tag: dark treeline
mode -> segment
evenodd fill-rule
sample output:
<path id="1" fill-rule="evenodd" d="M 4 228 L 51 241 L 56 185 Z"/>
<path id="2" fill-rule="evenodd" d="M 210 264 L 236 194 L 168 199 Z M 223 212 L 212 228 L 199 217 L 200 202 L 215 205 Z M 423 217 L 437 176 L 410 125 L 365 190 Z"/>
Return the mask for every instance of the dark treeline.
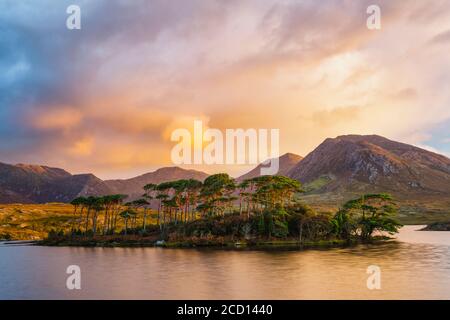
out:
<path id="1" fill-rule="evenodd" d="M 111 235 L 127 235 L 131 234 L 143 236 L 158 233 L 160 239 L 167 239 L 230 237 L 234 240 L 243 239 L 295 239 L 299 241 L 313 241 L 329 239 L 351 240 L 356 238 L 367 242 L 378 232 L 395 233 L 400 225 L 392 216 L 397 212 L 392 197 L 387 194 L 368 194 L 346 203 L 334 215 L 318 213 L 296 199 L 302 191 L 301 185 L 298 181 L 282 176 L 261 176 L 238 183 L 227 174 L 218 174 L 207 177 L 204 182 L 193 179 L 186 179 L 146 185 L 141 198 L 125 203 L 127 195 L 111 195 L 99 197 L 81 197 L 74 199 L 71 203 L 74 207 L 74 216 L 70 232 L 70 236 L 89 237 Z"/>

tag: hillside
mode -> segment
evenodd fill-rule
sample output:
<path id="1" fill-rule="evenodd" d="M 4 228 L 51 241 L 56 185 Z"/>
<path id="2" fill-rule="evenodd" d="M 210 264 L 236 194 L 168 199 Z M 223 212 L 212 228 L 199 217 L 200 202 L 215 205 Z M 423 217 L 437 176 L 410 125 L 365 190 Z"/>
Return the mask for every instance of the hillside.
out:
<path id="1" fill-rule="evenodd" d="M 287 153 L 279 157 L 279 168 L 278 175 L 280 175 L 287 176 L 290 171 L 303 159 L 302 157 L 296 154 L 291 153 Z M 261 171 L 261 168 L 266 166 L 262 164 L 260 164 L 247 173 L 237 178 L 237 181 L 241 181 L 259 176 Z"/>
<path id="2" fill-rule="evenodd" d="M 194 170 L 188 170 L 177 167 L 164 167 L 152 172 L 129 179 L 119 180 L 108 180 L 104 181 L 107 187 L 111 189 L 113 193 L 120 193 L 129 195 L 131 199 L 139 197 L 143 194 L 143 188 L 145 185 L 150 183 L 157 184 L 168 181 L 183 179 L 196 179 L 202 181 L 209 175 L 206 173 Z"/>
<path id="3" fill-rule="evenodd" d="M 197 179 L 203 181 L 208 175 L 202 172 L 193 170 L 186 170 L 181 168 L 175 167 L 162 168 L 152 172 L 133 178 L 125 180 L 110 180 L 104 181 L 92 174 L 83 174 L 73 175 L 62 169 L 43 166 L 18 164 L 14 165 L 0 163 L 0 203 L 36 203 L 59 202 L 69 202 L 73 199 L 79 196 L 95 196 L 118 193 L 130 195 L 130 199 L 138 197 L 143 193 L 143 186 L 149 183 L 153 183 L 157 184 L 166 181 L 181 179 Z"/>
<path id="4" fill-rule="evenodd" d="M 320 211 L 332 211 L 345 201 L 365 193 L 387 192 L 392 194 L 400 203 L 401 214 L 421 219 L 430 216 L 450 213 L 450 158 L 407 144 L 394 141 L 375 135 L 346 135 L 333 138 L 328 138 L 304 158 L 294 154 L 288 153 L 280 157 L 280 175 L 286 175 L 301 182 L 306 193 L 300 197 Z M 78 196 L 99 195 L 119 193 L 130 195 L 129 201 L 142 195 L 143 187 L 150 182 L 156 184 L 166 181 L 191 178 L 203 181 L 208 175 L 203 172 L 175 167 L 164 168 L 129 179 L 104 181 L 91 174 L 73 175 L 62 169 L 41 166 L 20 164 L 14 165 L 0 163 L 0 203 L 31 203 L 68 202 Z M 258 176 L 260 172 L 261 164 L 236 180 L 240 181 Z"/>
<path id="5" fill-rule="evenodd" d="M 304 184 L 310 199 L 318 203 L 333 204 L 362 193 L 379 192 L 387 192 L 392 194 L 410 210 L 415 210 L 419 211 L 450 208 L 450 160 L 444 156 L 410 145 L 393 141 L 376 135 L 365 136 L 355 135 L 347 135 L 331 139 L 327 139 L 308 155 L 287 174 L 291 177 L 298 180 Z"/>

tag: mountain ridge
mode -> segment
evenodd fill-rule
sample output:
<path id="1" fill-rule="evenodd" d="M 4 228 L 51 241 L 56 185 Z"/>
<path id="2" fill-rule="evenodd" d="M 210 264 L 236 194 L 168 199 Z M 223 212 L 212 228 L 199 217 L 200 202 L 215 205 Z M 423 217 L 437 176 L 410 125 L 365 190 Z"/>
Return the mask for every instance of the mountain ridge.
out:
<path id="1" fill-rule="evenodd" d="M 376 185 L 385 183 L 393 177 L 397 177 L 396 187 L 406 188 L 405 183 L 411 188 L 421 187 L 430 190 L 450 192 L 450 160 L 444 156 L 430 151 L 406 144 L 393 141 L 376 135 L 364 136 L 348 135 L 350 136 L 339 136 L 333 139 L 329 138 L 325 140 L 288 173 L 289 176 L 302 182 L 307 183 L 329 173 L 348 179 L 339 183 L 347 183 L 353 181 L 358 181 Z M 433 177 L 434 181 L 429 181 L 428 176 Z"/>
<path id="2" fill-rule="evenodd" d="M 300 198 L 317 207 L 335 208 L 346 200 L 367 193 L 387 192 L 393 194 L 403 207 L 412 212 L 421 212 L 449 210 L 450 206 L 450 159 L 443 155 L 404 143 L 398 142 L 376 135 L 344 135 L 333 138 L 328 138 L 303 158 L 295 154 L 289 153 L 280 156 L 280 173 L 301 182 L 306 192 Z M 184 169 L 177 167 L 165 167 L 128 179 L 118 179 L 102 180 L 92 174 L 81 174 L 73 175 L 62 169 L 44 166 L 20 164 L 14 165 L 0 163 L 0 203 L 20 202 L 24 203 L 69 202 L 76 196 L 99 195 L 118 193 L 128 194 L 133 199 L 141 196 L 143 185 L 150 183 L 158 184 L 165 181 L 190 178 L 203 180 L 209 175 L 201 171 Z M 235 180 L 239 181 L 260 175 L 261 164 Z"/>
<path id="3" fill-rule="evenodd" d="M 76 197 L 81 196 L 98 196 L 117 193 L 129 195 L 129 200 L 139 197 L 143 192 L 143 186 L 149 183 L 159 183 L 172 180 L 193 178 L 199 180 L 203 180 L 209 175 L 200 171 L 183 169 L 178 167 L 166 167 L 135 177 L 129 179 L 113 180 L 102 180 L 91 173 L 73 175 L 62 169 L 39 165 L 19 164 L 13 165 L 0 162 L 0 203 L 35 203 L 58 202 L 69 202 Z"/>
<path id="4" fill-rule="evenodd" d="M 288 175 L 288 172 L 297 164 L 304 158 L 299 155 L 292 153 L 286 153 L 279 157 L 279 168 L 278 175 Z M 246 173 L 236 178 L 238 182 L 255 177 L 260 176 L 261 168 L 267 166 L 261 163 L 253 169 Z"/>
<path id="5" fill-rule="evenodd" d="M 432 208 L 450 208 L 450 159 L 442 155 L 417 147 L 375 135 L 361 136 L 355 134 L 326 139 L 289 172 L 288 176 L 302 182 L 307 192 L 303 198 L 308 202 L 318 204 L 334 205 L 365 193 L 373 193 L 384 192 L 391 193 L 403 207 L 418 211 L 435 210 Z"/>
<path id="6" fill-rule="evenodd" d="M 202 181 L 208 177 L 208 174 L 200 171 L 189 169 L 184 169 L 175 166 L 173 167 L 165 167 L 128 179 L 121 179 L 105 180 L 106 185 L 115 193 L 121 193 L 128 194 L 130 199 L 133 199 L 141 196 L 143 192 L 143 188 L 145 185 L 150 183 L 157 184 L 167 181 L 182 179 L 196 179 Z M 127 193 L 122 192 L 127 189 Z"/>

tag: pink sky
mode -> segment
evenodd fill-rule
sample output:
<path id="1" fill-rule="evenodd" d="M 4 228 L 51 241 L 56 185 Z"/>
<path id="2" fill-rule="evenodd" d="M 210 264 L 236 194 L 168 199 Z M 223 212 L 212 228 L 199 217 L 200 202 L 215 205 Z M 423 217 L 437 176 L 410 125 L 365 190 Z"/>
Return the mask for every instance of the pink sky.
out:
<path id="1" fill-rule="evenodd" d="M 9 125 L 0 130 L 0 162 L 25 162 L 62 167 L 74 173 L 92 172 L 102 178 L 128 177 L 171 164 L 170 153 L 174 143 L 169 140 L 172 129 L 192 126 L 193 119 L 200 119 L 211 128 L 280 128 L 281 153 L 292 152 L 305 156 L 326 138 L 344 134 L 375 134 L 445 153 L 450 151 L 448 126 L 450 115 L 450 1 L 377 1 L 381 8 L 382 30 L 368 30 L 366 25 L 368 1 L 190 1 L 161 1 L 125 2 L 117 1 L 78 1 L 83 14 L 82 31 L 67 31 L 64 26 L 64 1 L 48 10 L 32 1 L 26 1 L 0 9 L 0 20 L 6 21 L 7 36 L 0 39 L 0 48 L 11 48 L 0 63 L 0 88 L 2 92 L 0 118 Z M 192 168 L 209 172 L 226 171 L 236 176 L 250 168 L 241 166 L 213 167 L 201 165 Z"/>

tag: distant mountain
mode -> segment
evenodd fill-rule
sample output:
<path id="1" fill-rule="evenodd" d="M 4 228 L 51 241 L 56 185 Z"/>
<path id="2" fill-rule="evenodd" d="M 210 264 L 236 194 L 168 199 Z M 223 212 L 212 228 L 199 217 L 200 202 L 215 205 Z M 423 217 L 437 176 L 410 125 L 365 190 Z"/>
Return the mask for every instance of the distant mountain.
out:
<path id="1" fill-rule="evenodd" d="M 205 173 L 193 170 L 187 170 L 176 167 L 166 168 L 162 168 L 150 173 L 126 180 L 110 180 L 104 181 L 91 174 L 83 174 L 73 175 L 61 169 L 35 165 L 26 165 L 22 164 L 14 165 L 0 163 L 0 203 L 35 203 L 58 202 L 69 202 L 73 199 L 79 196 L 95 196 L 118 193 L 130 195 L 130 199 L 140 196 L 143 192 L 143 185 L 150 183 L 159 183 L 172 180 L 194 178 L 203 181 L 208 175 Z"/>
<path id="2" fill-rule="evenodd" d="M 279 168 L 278 175 L 286 176 L 303 158 L 296 154 L 291 153 L 287 153 L 279 157 Z M 260 164 L 247 173 L 241 176 L 236 179 L 238 181 L 242 181 L 246 179 L 250 179 L 255 177 L 260 176 L 261 170 L 262 167 L 266 167 L 266 165 Z"/>
<path id="3" fill-rule="evenodd" d="M 308 155 L 288 173 L 289 176 L 302 182 L 309 194 L 322 195 L 314 201 L 333 199 L 334 202 L 367 192 L 386 192 L 391 193 L 398 199 L 426 204 L 428 199 L 448 203 L 450 194 L 450 158 L 410 145 L 393 141 L 376 135 L 363 136 L 359 135 L 347 135 L 331 139 L 327 139 Z"/>
<path id="4" fill-rule="evenodd" d="M 59 190 L 52 189 L 48 190 L 47 194 L 53 199 L 57 202 L 69 202 L 75 198 L 79 196 L 99 196 L 114 193 L 105 182 L 100 179 L 92 174 L 79 174 L 56 181 L 56 184 Z"/>
<path id="5" fill-rule="evenodd" d="M 348 199 L 359 196 L 364 193 L 386 192 L 391 194 L 399 201 L 402 214 L 415 214 L 419 212 L 428 214 L 450 212 L 450 158 L 410 145 L 393 141 L 376 135 L 347 135 L 327 139 L 303 159 L 297 155 L 288 153 L 280 157 L 280 175 L 286 175 L 301 182 L 306 192 L 301 196 L 305 201 L 320 209 L 335 209 Z M 129 195 L 131 200 L 141 196 L 145 185 L 149 183 L 157 184 L 166 181 L 191 178 L 203 181 L 208 175 L 203 172 L 172 167 L 164 168 L 130 179 L 104 181 L 91 174 L 73 175 L 62 169 L 40 166 L 18 164 L 14 165 L 0 163 L 0 203 L 10 203 L 14 202 L 27 203 L 68 202 L 77 196 L 100 195 L 119 193 Z M 261 164 L 236 180 L 240 181 L 260 175 Z"/>
<path id="6" fill-rule="evenodd" d="M 107 180 L 103 182 L 115 193 L 127 194 L 131 198 L 135 198 L 140 197 L 143 193 L 143 188 L 145 185 L 150 183 L 157 184 L 168 181 L 183 179 L 194 179 L 202 181 L 208 177 L 208 174 L 200 171 L 183 169 L 178 167 L 164 167 L 152 172 L 141 175 L 130 179 L 120 180 Z"/>
<path id="7" fill-rule="evenodd" d="M 20 203 L 24 204 L 33 203 L 31 200 L 13 191 L 5 189 L 0 188 L 0 204 L 11 203 Z"/>
<path id="8" fill-rule="evenodd" d="M 28 203 L 63 202 L 68 202 L 79 195 L 97 195 L 109 193 L 110 189 L 99 179 L 92 174 L 73 175 L 62 169 L 44 166 L 19 164 L 17 165 L 12 165 L 0 163 L 0 203 L 7 203 L 15 202 Z"/>

